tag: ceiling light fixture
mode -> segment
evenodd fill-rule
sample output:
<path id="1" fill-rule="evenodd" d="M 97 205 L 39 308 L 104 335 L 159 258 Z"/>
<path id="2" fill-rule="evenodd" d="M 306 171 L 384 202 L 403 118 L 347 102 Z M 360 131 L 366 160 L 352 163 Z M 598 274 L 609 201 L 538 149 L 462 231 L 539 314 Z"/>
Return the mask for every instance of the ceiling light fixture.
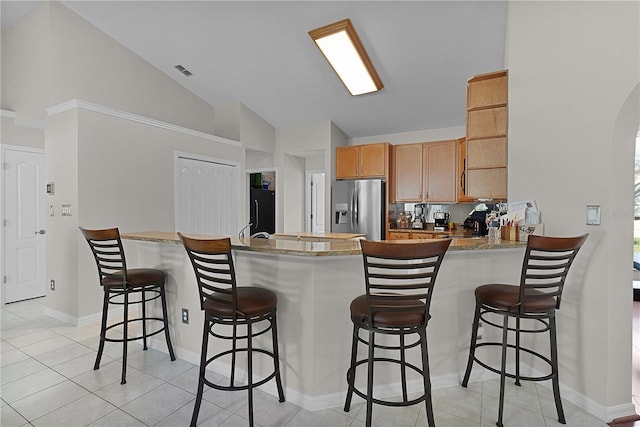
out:
<path id="1" fill-rule="evenodd" d="M 310 31 L 309 34 L 348 90 L 353 96 L 377 91 L 383 88 L 384 86 L 349 19 L 345 19 Z"/>

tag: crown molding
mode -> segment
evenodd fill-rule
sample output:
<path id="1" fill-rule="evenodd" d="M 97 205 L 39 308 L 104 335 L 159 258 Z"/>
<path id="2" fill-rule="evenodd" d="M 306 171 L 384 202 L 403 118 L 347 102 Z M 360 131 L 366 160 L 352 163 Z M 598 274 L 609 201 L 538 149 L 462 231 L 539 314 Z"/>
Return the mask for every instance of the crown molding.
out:
<path id="1" fill-rule="evenodd" d="M 47 108 L 47 114 L 51 116 L 67 111 L 75 109 L 83 109 L 123 119 L 180 133 L 224 144 L 236 146 L 241 146 L 241 142 L 192 129 L 169 123 L 147 117 L 115 109 L 101 105 L 77 99 L 73 99 Z"/>

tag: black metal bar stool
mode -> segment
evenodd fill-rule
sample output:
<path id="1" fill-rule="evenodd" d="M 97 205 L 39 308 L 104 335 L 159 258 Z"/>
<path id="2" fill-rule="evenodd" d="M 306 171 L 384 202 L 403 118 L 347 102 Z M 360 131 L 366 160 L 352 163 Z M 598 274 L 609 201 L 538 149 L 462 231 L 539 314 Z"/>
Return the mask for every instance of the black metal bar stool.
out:
<path id="1" fill-rule="evenodd" d="M 99 280 L 104 292 L 99 348 L 93 370 L 99 369 L 105 342 L 123 342 L 123 355 L 121 384 L 126 384 L 127 350 L 128 341 L 143 340 L 143 349 L 147 351 L 147 339 L 152 336 L 164 331 L 169 354 L 172 361 L 176 359 L 170 338 L 165 293 L 165 272 L 155 269 L 142 268 L 128 269 L 118 228 L 91 230 L 79 227 L 91 249 L 97 264 Z M 110 304 L 123 306 L 123 321 L 107 325 L 108 309 Z M 162 312 L 163 317 L 148 317 L 146 311 L 146 303 L 157 299 L 161 298 Z M 135 322 L 142 322 L 142 334 L 134 337 L 129 337 L 129 325 Z M 140 303 L 142 312 L 140 317 L 129 319 L 129 306 Z M 122 338 L 107 337 L 107 332 L 121 324 L 123 328 L 123 334 Z M 147 324 L 150 320 L 162 322 L 162 327 L 151 332 L 147 332 Z M 132 295 L 136 300 L 131 300 Z"/>
<path id="2" fill-rule="evenodd" d="M 277 297 L 272 291 L 255 286 L 240 287 L 236 286 L 236 277 L 229 238 L 204 240 L 190 238 L 178 233 L 193 266 L 199 291 L 201 309 L 204 311 L 204 323 L 197 395 L 190 426 L 196 425 L 205 384 L 219 390 L 248 390 L 248 405 L 249 425 L 253 427 L 253 388 L 260 386 L 275 377 L 280 403 L 285 401 L 280 374 L 277 335 L 276 311 L 277 305 Z M 206 367 L 211 363 L 226 355 L 231 355 L 230 385 L 217 384 L 206 378 Z M 254 383 L 253 377 L 253 353 L 260 353 L 273 358 L 274 369 L 272 373 Z M 235 378 L 235 364 L 238 353 L 247 353 L 247 384 L 237 384 Z M 231 349 L 219 352 L 207 358 L 208 336 L 231 341 Z M 253 347 L 252 339 L 269 331 L 272 335 L 272 351 Z M 218 330 L 213 330 L 217 326 L 229 326 L 232 330 L 231 335 L 225 334 Z M 254 331 L 254 325 L 264 322 L 268 323 L 264 328 Z M 238 326 L 246 326 L 246 334 L 238 335 Z M 239 346 L 239 340 L 246 340 L 246 347 Z"/>
<path id="3" fill-rule="evenodd" d="M 351 318 L 354 325 L 350 367 L 347 372 L 348 389 L 344 409 L 349 412 L 353 393 L 366 400 L 366 426 L 371 427 L 373 403 L 389 406 L 408 406 L 424 401 L 426 405 L 427 419 L 430 427 L 435 425 L 432 406 L 426 330 L 430 316 L 429 311 L 432 294 L 438 272 L 444 256 L 450 244 L 450 238 L 426 242 L 378 242 L 362 240 L 361 245 L 364 264 L 366 294 L 359 296 L 352 301 L 350 306 Z M 389 401 L 373 398 L 373 384 L 374 366 L 376 362 L 394 363 L 400 366 L 402 389 L 402 401 Z M 407 390 L 407 367 L 421 375 L 424 386 L 424 394 L 409 401 Z M 368 364 L 367 387 L 366 393 L 355 387 L 356 368 L 364 364 Z M 406 350 L 417 346 L 421 349 L 422 369 L 406 361 Z M 376 334 L 399 336 L 399 346 L 376 344 L 375 339 Z M 375 349 L 394 350 L 399 351 L 399 360 L 375 355 Z M 368 346 L 368 354 L 366 358 L 357 361 L 357 349 L 359 341 Z M 405 338 L 413 334 L 419 335 L 417 340 L 407 343 Z M 368 339 L 361 338 L 359 334 L 361 328 L 368 331 Z"/>
<path id="4" fill-rule="evenodd" d="M 519 386 L 521 380 L 532 381 L 541 381 L 551 379 L 558 419 L 561 424 L 566 424 L 559 388 L 555 313 L 560 306 L 562 292 L 567 275 L 574 259 L 589 234 L 576 237 L 557 237 L 529 236 L 524 258 L 519 285 L 497 284 L 489 284 L 480 286 L 475 289 L 476 304 L 468 362 L 462 385 L 467 386 L 474 361 L 492 372 L 500 374 L 500 390 L 497 426 L 502 427 L 506 376 L 515 379 L 515 384 Z M 550 368 L 550 374 L 534 377 L 520 375 L 520 352 L 525 352 L 547 363 Z M 546 356 L 529 348 L 521 347 L 521 333 L 543 333 L 549 331 L 550 345 L 550 357 Z M 500 369 L 495 368 L 480 360 L 475 354 L 476 349 L 485 346 L 500 346 L 502 350 Z M 477 342 L 479 323 L 502 329 L 502 340 L 498 342 Z M 515 373 L 506 371 L 507 349 L 513 349 L 515 353 Z M 491 314 L 502 316 L 502 324 L 488 318 Z M 514 332 L 515 343 L 508 342 L 509 332 Z M 523 320 L 532 322 L 531 326 L 526 328 L 521 325 Z M 515 319 L 515 326 L 509 326 L 509 318 Z"/>

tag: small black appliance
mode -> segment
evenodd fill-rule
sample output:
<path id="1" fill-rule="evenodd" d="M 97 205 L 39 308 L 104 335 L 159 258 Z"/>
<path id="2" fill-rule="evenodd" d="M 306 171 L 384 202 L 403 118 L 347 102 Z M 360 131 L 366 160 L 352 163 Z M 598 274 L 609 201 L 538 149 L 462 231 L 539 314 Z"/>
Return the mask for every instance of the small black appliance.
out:
<path id="1" fill-rule="evenodd" d="M 488 234 L 488 229 L 486 221 L 487 214 L 491 212 L 493 208 L 493 205 L 485 204 L 482 208 L 476 207 L 472 213 L 464 220 L 463 225 L 464 228 L 473 230 L 472 234 L 476 236 L 484 236 Z"/>

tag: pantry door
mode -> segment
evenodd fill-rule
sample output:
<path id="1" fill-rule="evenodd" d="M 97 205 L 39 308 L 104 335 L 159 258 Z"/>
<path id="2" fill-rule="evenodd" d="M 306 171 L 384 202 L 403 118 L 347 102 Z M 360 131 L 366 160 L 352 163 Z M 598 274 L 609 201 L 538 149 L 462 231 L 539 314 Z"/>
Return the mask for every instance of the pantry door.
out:
<path id="1" fill-rule="evenodd" d="M 4 271 L 3 275 L 4 291 L 4 302 L 8 303 L 46 295 L 45 277 L 46 265 L 45 250 L 46 246 L 45 215 L 45 198 L 46 190 L 44 172 L 44 153 L 39 150 L 23 149 L 3 149 L 3 197 Z"/>
<path id="2" fill-rule="evenodd" d="M 240 174 L 238 165 L 214 159 L 193 158 L 186 154 L 181 154 L 176 158 L 174 175 L 175 179 L 175 227 L 176 231 L 217 236 L 235 236 L 238 232 Z"/>

